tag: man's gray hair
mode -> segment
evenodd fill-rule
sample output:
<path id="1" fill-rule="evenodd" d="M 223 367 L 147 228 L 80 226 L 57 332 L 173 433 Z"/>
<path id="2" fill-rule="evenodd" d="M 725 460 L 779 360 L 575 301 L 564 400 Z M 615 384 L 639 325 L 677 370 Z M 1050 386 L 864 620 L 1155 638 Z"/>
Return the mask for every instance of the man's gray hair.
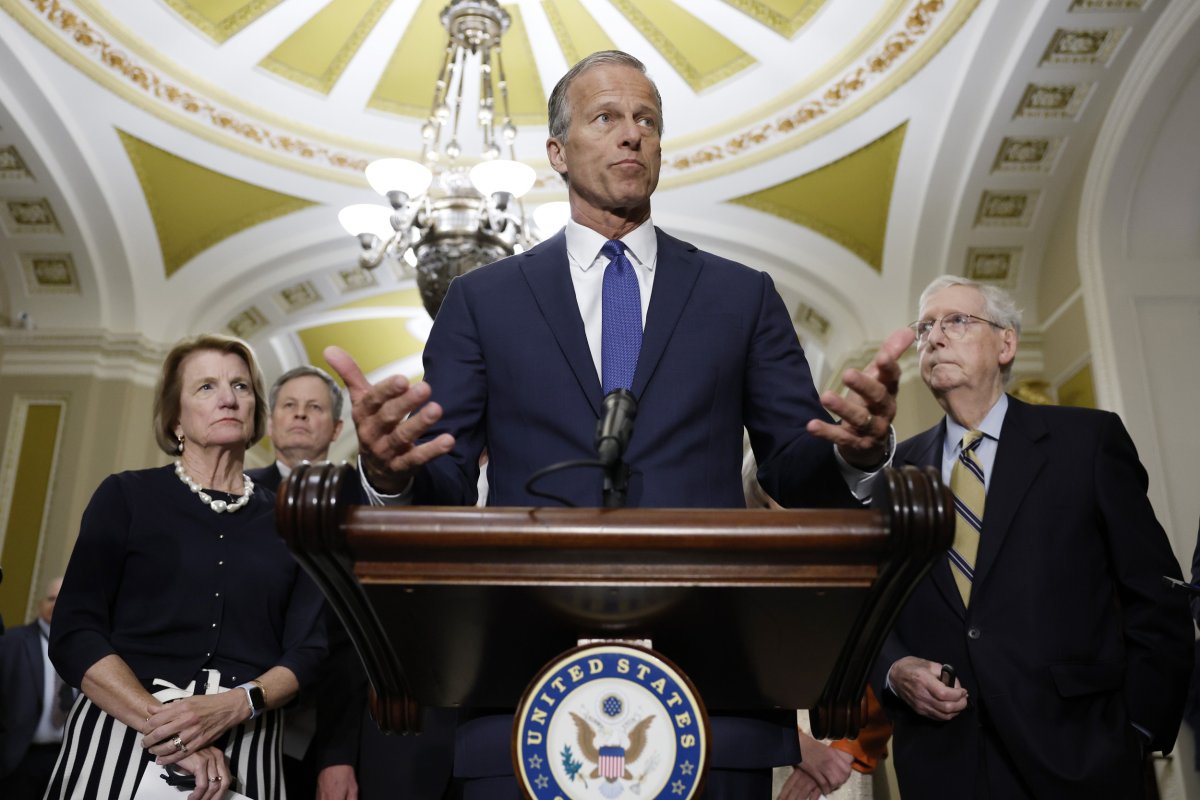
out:
<path id="1" fill-rule="evenodd" d="M 932 295 L 944 289 L 954 286 L 962 286 L 977 290 L 985 301 L 984 316 L 1004 328 L 1013 330 L 1019 337 L 1021 329 L 1021 320 L 1022 312 L 1010 294 L 1002 288 L 957 275 L 943 275 L 934 279 L 921 293 L 918 305 L 918 315 Z M 1001 374 L 1005 381 L 1009 379 L 1014 361 L 1001 366 Z"/>
<path id="2" fill-rule="evenodd" d="M 549 135 L 563 144 L 567 142 L 568 133 L 571 117 L 571 111 L 567 95 L 570 84 L 582 74 L 595 67 L 605 65 L 616 65 L 630 67 L 636 69 L 646 76 L 654 91 L 659 112 L 658 131 L 660 138 L 663 132 L 662 98 L 657 85 L 649 78 L 645 65 L 637 58 L 621 51 L 609 50 L 595 52 L 576 63 L 557 83 L 551 93 L 548 103 Z"/>
<path id="3" fill-rule="evenodd" d="M 308 376 L 317 377 L 325 383 L 330 393 L 330 402 L 332 417 L 335 421 L 341 418 L 344 397 L 340 387 L 330 375 L 320 368 L 309 365 L 301 365 L 285 372 L 275 381 L 270 390 L 268 399 L 270 411 L 274 411 L 280 390 L 286 383 L 296 378 Z"/>

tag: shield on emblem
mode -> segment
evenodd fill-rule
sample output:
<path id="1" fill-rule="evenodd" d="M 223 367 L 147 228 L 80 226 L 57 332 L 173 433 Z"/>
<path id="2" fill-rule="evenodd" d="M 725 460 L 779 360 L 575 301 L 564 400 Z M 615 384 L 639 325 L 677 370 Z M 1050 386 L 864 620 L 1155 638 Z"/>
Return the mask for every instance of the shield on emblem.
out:
<path id="1" fill-rule="evenodd" d="M 611 782 L 623 776 L 625 764 L 625 748 L 617 746 L 601 746 L 599 750 L 599 770 L 602 777 Z"/>

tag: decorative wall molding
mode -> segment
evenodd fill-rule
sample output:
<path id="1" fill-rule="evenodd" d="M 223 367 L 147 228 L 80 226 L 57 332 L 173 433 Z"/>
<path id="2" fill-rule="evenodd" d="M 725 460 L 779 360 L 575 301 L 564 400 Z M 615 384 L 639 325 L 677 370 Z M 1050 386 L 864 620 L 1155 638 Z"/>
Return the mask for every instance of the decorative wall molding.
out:
<path id="1" fill-rule="evenodd" d="M 102 330 L 77 330 L 63 331 L 41 330 L 0 330 L 0 376 L 33 375 L 83 375 L 103 379 L 130 380 L 138 385 L 153 386 L 157 380 L 163 360 L 170 346 L 154 342 L 138 334 L 120 334 Z"/>

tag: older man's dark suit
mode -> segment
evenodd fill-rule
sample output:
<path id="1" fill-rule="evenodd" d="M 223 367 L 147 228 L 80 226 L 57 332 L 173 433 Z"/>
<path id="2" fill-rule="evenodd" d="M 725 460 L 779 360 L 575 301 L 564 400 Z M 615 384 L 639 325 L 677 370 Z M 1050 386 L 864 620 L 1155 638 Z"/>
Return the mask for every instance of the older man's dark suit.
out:
<path id="1" fill-rule="evenodd" d="M 804 432 L 810 418 L 826 419 L 788 312 L 768 276 L 657 231 L 658 250 L 654 280 L 632 391 L 639 404 L 625 460 L 630 466 L 629 507 L 746 507 L 741 475 L 743 426 L 749 430 L 764 488 L 785 506 L 840 506 L 854 503 L 837 468 L 831 445 Z M 544 506 L 549 502 L 526 491 L 525 482 L 535 471 L 558 462 L 595 458 L 595 433 L 604 395 L 592 358 L 572 281 L 563 232 L 528 251 L 468 273 L 452 282 L 424 351 L 425 375 L 445 413 L 428 437 L 447 430 L 457 438 L 454 450 L 420 471 L 412 490 L 417 504 L 474 505 L 480 452 L 488 448 L 489 505 Z M 726 767 L 761 767 L 799 756 L 791 717 L 764 739 L 736 720 L 714 725 L 714 764 Z M 603 505 L 600 471 L 573 468 L 549 477 L 538 486 L 583 508 Z M 475 737 L 460 732 L 460 751 L 468 740 L 501 744 L 494 761 L 480 755 L 479 768 L 507 769 L 509 725 L 497 719 L 494 732 Z"/>
<path id="2" fill-rule="evenodd" d="M 422 733 L 418 736 L 385 736 L 367 712 L 368 680 L 343 624 L 329 611 L 329 655 L 316 688 L 300 701 L 315 709 L 315 731 L 303 759 L 284 757 L 285 775 L 289 792 L 304 799 L 314 796 L 320 771 L 329 766 L 348 765 L 355 769 L 360 799 L 367 800 L 402 797 L 412 800 L 438 800 L 450 782 L 455 716 L 454 710 L 422 708 Z M 276 463 L 246 471 L 256 485 L 277 493 L 283 478 Z M 358 493 L 352 501 L 367 505 L 367 498 Z M 357 476 L 347 483 L 353 488 L 360 486 Z"/>
<path id="3" fill-rule="evenodd" d="M 32 760 L 35 754 L 31 750 L 32 740 L 42 713 L 45 661 L 42 650 L 39 623 L 35 622 L 8 630 L 0 639 L 0 708 L 3 712 L 0 718 L 0 788 L 5 788 L 7 778 L 22 766 L 22 781 L 40 773 L 44 767 L 47 784 L 53 764 L 53 748 L 45 747 L 46 752 L 36 752 L 38 764 L 31 762 L 21 765 L 27 754 Z"/>
<path id="4" fill-rule="evenodd" d="M 1161 575 L 1178 576 L 1180 569 L 1146 496 L 1147 477 L 1121 420 L 1109 412 L 1028 405 L 1010 397 L 988 492 L 969 610 L 963 606 L 945 559 L 939 560 L 905 605 L 879 661 L 873 681 L 895 723 L 895 765 L 904 799 L 980 796 L 1005 797 L 1012 791 L 978 771 L 980 747 L 999 745 L 1031 793 L 1040 798 L 1139 797 L 1140 742 L 1131 721 L 1153 733 L 1152 749 L 1170 750 L 1177 734 L 1192 661 L 1192 627 L 1184 597 L 1165 588 Z M 918 716 L 893 694 L 880 692 L 887 668 L 907 654 L 953 665 L 970 696 L 969 708 L 946 724 Z M 894 463 L 941 466 L 945 425 L 941 424 L 899 445 Z"/>

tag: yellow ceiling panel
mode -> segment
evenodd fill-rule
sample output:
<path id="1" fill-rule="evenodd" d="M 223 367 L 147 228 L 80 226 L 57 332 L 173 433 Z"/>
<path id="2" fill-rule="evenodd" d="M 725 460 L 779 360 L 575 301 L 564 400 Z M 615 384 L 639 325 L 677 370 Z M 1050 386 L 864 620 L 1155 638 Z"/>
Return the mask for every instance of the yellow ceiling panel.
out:
<path id="1" fill-rule="evenodd" d="M 617 49 L 616 45 L 579 0 L 543 0 L 542 6 L 568 65 L 573 65 L 589 54 L 600 51 Z"/>
<path id="2" fill-rule="evenodd" d="M 693 89 L 698 92 L 721 81 L 755 63 L 755 59 L 706 23 L 670 0 L 610 0 L 617 7 Z"/>
<path id="3" fill-rule="evenodd" d="M 352 355 L 365 374 L 407 357 L 421 354 L 424 344 L 409 332 L 406 319 L 394 316 L 385 316 L 374 319 L 345 321 L 316 326 L 298 331 L 298 335 L 306 354 L 308 363 L 326 365 L 323 352 L 328 345 L 336 345 Z"/>
<path id="4" fill-rule="evenodd" d="M 421 310 L 424 314 L 424 306 L 419 291 L 416 287 L 392 291 L 343 304 L 337 307 L 340 310 L 387 307 L 410 307 Z"/>
<path id="5" fill-rule="evenodd" d="M 283 0 L 198 0 L 165 0 L 168 6 L 202 32 L 218 43 L 222 43 L 243 29 L 280 3 Z"/>
<path id="6" fill-rule="evenodd" d="M 503 63 L 507 79 L 510 109 L 514 123 L 518 125 L 545 125 L 548 119 L 546 105 L 548 93 L 544 90 L 534 57 L 533 50 L 519 7 L 514 4 L 503 7 L 511 16 L 509 31 L 503 35 Z"/>
<path id="7" fill-rule="evenodd" d="M 373 109 L 422 119 L 429 116 L 434 87 L 445 58 L 447 33 L 439 18 L 440 12 L 446 5 L 446 0 L 422 0 L 383 73 L 368 104 Z M 504 5 L 511 18 L 510 28 L 502 37 L 504 73 L 507 79 L 510 111 L 514 122 L 519 125 L 544 124 L 546 120 L 546 98 L 520 10 L 516 5 Z"/>
<path id="8" fill-rule="evenodd" d="M 905 123 L 860 149 L 822 168 L 761 191 L 735 198 L 732 202 L 772 214 L 812 229 L 837 242 L 856 254 L 877 271 L 882 272 L 883 250 L 895 174 L 907 127 Z"/>
<path id="9" fill-rule="evenodd" d="M 790 38 L 814 16 L 826 4 L 827 0 L 724 0 L 725 3 L 741 11 L 785 38 Z"/>
<path id="10" fill-rule="evenodd" d="M 329 92 L 392 0 L 333 0 L 271 52 L 258 65 L 284 78 L 324 94 Z"/>
<path id="11" fill-rule="evenodd" d="M 147 143 L 118 129 L 119 136 L 138 178 L 155 226 L 163 259 L 165 276 L 169 277 L 197 254 L 228 237 L 255 225 L 313 205 L 310 201 L 262 188 L 205 168 Z"/>

